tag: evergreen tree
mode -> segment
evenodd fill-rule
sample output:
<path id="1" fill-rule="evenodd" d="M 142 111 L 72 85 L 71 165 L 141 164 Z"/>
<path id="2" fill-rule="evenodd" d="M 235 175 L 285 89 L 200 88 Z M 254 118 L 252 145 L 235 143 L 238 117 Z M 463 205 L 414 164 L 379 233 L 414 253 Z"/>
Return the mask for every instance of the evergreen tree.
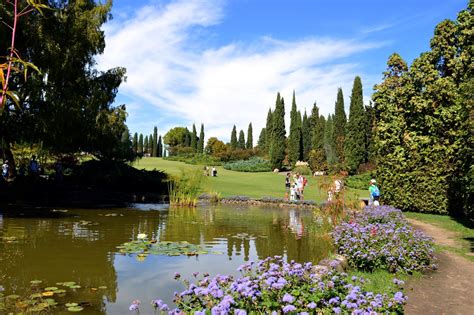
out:
<path id="1" fill-rule="evenodd" d="M 153 157 L 157 157 L 158 156 L 157 151 L 158 153 L 158 146 L 157 148 L 158 140 L 158 130 L 156 125 L 154 128 L 154 131 L 152 139 L 152 147 L 151 145 L 152 151 L 152 155 Z"/>
<path id="2" fill-rule="evenodd" d="M 285 158 L 286 135 L 285 124 L 284 115 L 285 117 L 284 99 L 280 97 L 280 92 L 277 95 L 275 111 L 272 114 L 272 127 L 270 147 L 270 160 L 272 168 L 276 168 L 280 169 Z"/>
<path id="3" fill-rule="evenodd" d="M 143 153 L 145 154 L 149 153 L 149 143 L 148 136 L 145 136 L 144 142 L 144 146 Z"/>
<path id="4" fill-rule="evenodd" d="M 308 161 L 309 155 L 309 153 L 311 149 L 312 135 L 311 120 L 309 119 L 305 110 L 302 121 L 302 132 L 303 152 L 303 160 Z"/>
<path id="5" fill-rule="evenodd" d="M 243 131 L 242 129 L 239 133 L 238 144 L 238 148 L 241 149 L 245 149 L 246 147 L 245 140 L 245 136 Z"/>
<path id="6" fill-rule="evenodd" d="M 266 129 L 265 137 L 266 137 L 265 143 L 264 150 L 268 155 L 270 151 L 270 150 L 273 127 L 273 124 L 272 126 L 273 121 L 272 116 L 273 114 L 270 107 L 267 116 L 266 125 L 265 129 Z"/>
<path id="7" fill-rule="evenodd" d="M 367 121 L 363 101 L 363 93 L 361 80 L 359 76 L 355 76 L 351 97 L 349 115 L 349 119 L 347 125 L 347 133 L 344 146 L 345 152 L 345 159 L 347 167 L 350 173 L 356 173 L 360 165 L 364 163 L 367 150 L 366 145 Z"/>
<path id="8" fill-rule="evenodd" d="M 201 126 L 199 138 L 197 145 L 197 152 L 201 154 L 204 153 L 204 136 L 205 138 L 204 131 L 204 126 L 202 123 Z"/>
<path id="9" fill-rule="evenodd" d="M 187 127 L 186 127 L 185 131 L 184 144 L 185 147 L 190 147 L 191 145 L 191 135 Z"/>
<path id="10" fill-rule="evenodd" d="M 163 147 L 161 134 L 158 139 L 157 146 L 157 157 L 162 157 L 163 155 Z"/>
<path id="11" fill-rule="evenodd" d="M 303 160 L 304 152 L 302 128 L 302 118 L 301 113 L 302 112 L 298 111 L 297 117 L 299 129 L 299 153 L 298 160 L 302 161 Z"/>
<path id="12" fill-rule="evenodd" d="M 253 149 L 253 134 L 252 123 L 249 123 L 248 129 L 247 138 L 246 148 L 249 149 Z"/>
<path id="13" fill-rule="evenodd" d="M 335 104 L 334 125 L 333 132 L 335 147 L 336 156 L 339 163 L 344 163 L 344 146 L 345 138 L 346 122 L 347 120 L 344 105 L 343 93 L 340 87 L 337 94 L 337 100 Z"/>
<path id="14" fill-rule="evenodd" d="M 193 150 L 193 152 L 196 152 L 197 150 L 197 131 L 195 125 L 196 124 L 193 124 L 193 128 L 191 136 L 191 143 L 190 145 Z"/>
<path id="15" fill-rule="evenodd" d="M 237 134 L 236 127 L 234 124 L 231 134 L 231 139 L 230 143 L 231 149 L 235 150 L 238 146 Z"/>
<path id="16" fill-rule="evenodd" d="M 265 152 L 266 134 L 266 128 L 262 128 L 260 133 L 257 145 L 259 149 L 263 152 Z"/>
<path id="17" fill-rule="evenodd" d="M 134 136 L 132 142 L 132 146 L 135 153 L 139 152 L 138 151 L 138 133 L 136 132 L 135 131 Z"/>
<path id="18" fill-rule="evenodd" d="M 328 115 L 328 119 L 326 121 L 324 136 L 324 147 L 327 161 L 329 165 L 333 165 L 338 162 L 337 161 L 337 157 L 336 157 L 334 140 L 333 131 L 334 126 L 333 119 L 333 115 Z"/>
<path id="19" fill-rule="evenodd" d="M 153 144 L 153 136 L 151 133 L 148 138 L 149 139 L 147 153 L 151 154 L 150 155 L 151 157 L 153 150 L 152 146 Z"/>
<path id="20" fill-rule="evenodd" d="M 139 154 L 143 154 L 144 145 L 144 141 L 143 134 L 140 134 L 139 137 L 137 153 Z"/>
<path id="21" fill-rule="evenodd" d="M 290 114 L 290 132 L 288 140 L 288 158 L 291 165 L 294 165 L 298 160 L 300 156 L 301 129 L 301 125 L 298 121 L 298 113 L 295 98 L 295 92 L 293 91 L 292 107 Z"/>
<path id="22" fill-rule="evenodd" d="M 325 123 L 319 114 L 319 110 L 318 106 L 314 102 L 310 119 L 312 127 L 312 149 L 310 153 L 310 163 L 313 169 L 322 170 L 326 169 L 326 156 L 324 148 L 324 133 Z"/>
<path id="23" fill-rule="evenodd" d="M 365 161 L 370 163 L 374 163 L 376 154 L 375 151 L 375 147 L 373 139 L 373 135 L 375 127 L 375 111 L 371 101 L 370 104 L 365 107 L 366 118 L 366 127 L 367 127 L 365 140 L 366 146 L 366 150 Z"/>

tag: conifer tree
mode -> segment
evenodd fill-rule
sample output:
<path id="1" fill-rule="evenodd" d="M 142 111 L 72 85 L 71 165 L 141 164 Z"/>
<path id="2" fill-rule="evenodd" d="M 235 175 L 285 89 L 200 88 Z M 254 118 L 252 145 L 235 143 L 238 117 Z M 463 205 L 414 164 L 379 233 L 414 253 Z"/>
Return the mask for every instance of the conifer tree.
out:
<path id="1" fill-rule="evenodd" d="M 133 137 L 132 144 L 133 149 L 136 154 L 138 151 L 138 134 L 139 133 L 135 132 Z"/>
<path id="2" fill-rule="evenodd" d="M 195 125 L 196 124 L 193 124 L 193 128 L 191 136 L 191 143 L 190 145 L 193 150 L 193 152 L 196 152 L 197 150 L 197 131 Z"/>
<path id="3" fill-rule="evenodd" d="M 161 135 L 160 135 L 158 139 L 157 146 L 157 157 L 162 157 L 163 155 L 163 147 Z"/>
<path id="4" fill-rule="evenodd" d="M 186 126 L 185 132 L 186 130 L 185 134 L 184 145 L 186 147 L 190 147 L 191 145 L 191 135 L 187 127 Z"/>
<path id="5" fill-rule="evenodd" d="M 253 149 L 253 132 L 252 123 L 249 123 L 247 137 L 246 148 L 249 149 Z"/>
<path id="6" fill-rule="evenodd" d="M 257 145 L 259 149 L 263 152 L 265 152 L 266 134 L 266 128 L 262 128 L 258 139 Z"/>
<path id="7" fill-rule="evenodd" d="M 290 164 L 293 165 L 297 162 L 300 156 L 301 126 L 298 120 L 298 113 L 295 98 L 295 93 L 293 90 L 293 94 L 292 105 L 290 115 L 290 132 L 288 140 L 288 156 Z"/>
<path id="8" fill-rule="evenodd" d="M 302 121 L 302 133 L 303 153 L 303 160 L 307 161 L 309 157 L 309 153 L 311 149 L 312 135 L 311 120 L 309 119 L 305 110 Z"/>
<path id="9" fill-rule="evenodd" d="M 269 155 L 271 142 L 273 128 L 273 124 L 272 126 L 273 121 L 272 116 L 273 114 L 270 107 L 267 116 L 266 125 L 265 130 L 266 128 L 265 139 L 266 139 L 265 142 L 264 151 Z"/>
<path id="10" fill-rule="evenodd" d="M 336 156 L 339 163 L 344 163 L 344 146 L 345 138 L 346 122 L 347 120 L 344 105 L 343 93 L 341 88 L 338 89 L 336 104 L 335 102 L 334 126 L 333 132 L 335 147 Z"/>
<path id="11" fill-rule="evenodd" d="M 157 126 L 155 126 L 152 140 L 152 155 L 153 157 L 157 157 L 158 156 L 157 151 L 158 153 L 158 146 L 157 148 L 158 140 L 158 131 Z"/>
<path id="12" fill-rule="evenodd" d="M 144 141 L 143 134 L 140 134 L 139 137 L 137 153 L 139 154 L 143 154 L 144 145 Z"/>
<path id="13" fill-rule="evenodd" d="M 244 132 L 242 129 L 239 133 L 238 144 L 238 148 L 241 149 L 245 149 L 246 145 L 245 142 L 245 137 Z"/>
<path id="14" fill-rule="evenodd" d="M 333 130 L 334 125 L 333 122 L 333 115 L 328 115 L 328 119 L 326 121 L 324 136 L 324 147 L 327 161 L 329 165 L 333 165 L 337 162 L 337 158 L 336 158 L 334 141 Z"/>
<path id="15" fill-rule="evenodd" d="M 365 107 L 366 119 L 367 124 L 366 125 L 367 128 L 365 140 L 366 144 L 366 150 L 365 161 L 370 163 L 375 162 L 375 158 L 376 154 L 375 152 L 374 137 L 373 137 L 375 126 L 375 110 L 372 104 L 372 102 L 370 102 L 370 104 Z"/>
<path id="16" fill-rule="evenodd" d="M 199 138 L 197 145 L 197 152 L 201 154 L 204 153 L 204 136 L 205 138 L 204 131 L 204 126 L 201 122 L 201 126 Z"/>
<path id="17" fill-rule="evenodd" d="M 148 136 L 145 136 L 144 142 L 144 146 L 143 153 L 145 154 L 149 153 L 149 143 Z"/>
<path id="18" fill-rule="evenodd" d="M 280 93 L 278 93 L 277 96 L 275 111 L 272 114 L 272 127 L 270 149 L 270 160 L 272 168 L 276 168 L 280 169 L 285 158 L 285 149 L 286 135 L 285 124 L 284 115 L 285 117 L 284 99 L 280 97 Z"/>
<path id="19" fill-rule="evenodd" d="M 153 149 L 152 147 L 153 143 L 152 138 L 153 140 L 153 136 L 151 133 L 148 138 L 149 140 L 147 152 L 148 153 L 151 155 L 152 155 Z"/>
<path id="20" fill-rule="evenodd" d="M 347 133 L 344 146 L 345 152 L 345 159 L 347 167 L 350 173 L 355 173 L 361 164 L 365 162 L 365 158 L 367 150 L 366 145 L 367 121 L 363 103 L 363 96 L 362 85 L 360 77 L 356 76 L 354 80 L 351 96 L 349 115 L 349 119 L 347 125 Z"/>
<path id="21" fill-rule="evenodd" d="M 301 161 L 303 160 L 304 149 L 303 145 L 302 124 L 302 118 L 301 113 L 302 112 L 298 111 L 297 117 L 299 129 L 299 153 L 298 160 Z"/>
<path id="22" fill-rule="evenodd" d="M 231 142 L 230 140 L 231 149 L 235 150 L 238 146 L 237 134 L 236 127 L 234 124 L 231 134 Z"/>

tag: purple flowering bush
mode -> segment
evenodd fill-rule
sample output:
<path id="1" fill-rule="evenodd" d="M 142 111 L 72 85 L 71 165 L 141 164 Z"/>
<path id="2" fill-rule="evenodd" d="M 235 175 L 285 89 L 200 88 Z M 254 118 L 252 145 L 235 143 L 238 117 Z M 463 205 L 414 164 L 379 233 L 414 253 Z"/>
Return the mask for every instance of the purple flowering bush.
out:
<path id="1" fill-rule="evenodd" d="M 389 206 L 382 206 L 378 207 L 366 207 L 362 213 L 358 214 L 348 222 L 338 225 L 333 233 L 334 240 L 339 253 L 347 257 L 349 264 L 353 267 L 366 271 L 372 271 L 376 269 L 385 269 L 393 273 L 398 272 L 411 273 L 415 271 L 422 271 L 436 268 L 432 240 L 421 232 L 416 230 L 411 227 L 400 210 Z"/>
<path id="2" fill-rule="evenodd" d="M 240 267 L 243 276 L 236 278 L 222 274 L 212 278 L 205 274 L 201 277 L 196 276 L 195 284 L 184 281 L 187 289 L 175 295 L 174 301 L 177 307 L 171 314 L 239 314 L 243 315 L 249 313 L 295 314 L 324 313 L 348 313 L 359 314 L 375 312 L 380 313 L 402 314 L 406 298 L 402 292 L 393 292 L 389 294 L 380 294 L 364 291 L 361 287 L 365 282 L 362 278 L 354 277 L 328 269 L 316 272 L 311 263 L 300 264 L 293 261 L 288 264 L 279 256 L 267 258 L 256 263 L 250 262 Z"/>

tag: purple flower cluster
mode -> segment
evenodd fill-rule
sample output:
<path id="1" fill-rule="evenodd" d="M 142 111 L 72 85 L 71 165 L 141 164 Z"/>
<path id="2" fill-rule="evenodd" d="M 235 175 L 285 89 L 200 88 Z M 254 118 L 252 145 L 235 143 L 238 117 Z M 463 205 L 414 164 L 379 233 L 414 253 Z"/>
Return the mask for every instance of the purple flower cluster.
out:
<path id="1" fill-rule="evenodd" d="M 370 271 L 377 269 L 385 269 L 391 272 L 403 272 L 408 273 L 436 268 L 432 240 L 421 232 L 413 229 L 408 223 L 400 210 L 387 206 L 379 207 L 366 207 L 362 213 L 357 215 L 348 222 L 340 224 L 333 233 L 334 240 L 339 252 L 347 257 L 350 265 L 359 269 Z"/>
<path id="2" fill-rule="evenodd" d="M 250 262 L 240 267 L 243 276 L 236 278 L 224 275 L 218 275 L 213 278 L 206 276 L 196 279 L 195 283 L 187 284 L 186 290 L 175 294 L 174 301 L 178 308 L 169 312 L 169 314 L 239 314 L 244 315 L 248 312 L 278 314 L 339 313 L 368 314 L 373 313 L 385 313 L 402 314 L 406 298 L 401 291 L 391 294 L 378 294 L 363 291 L 360 286 L 365 281 L 361 278 L 351 277 L 344 273 L 339 273 L 333 270 L 315 271 L 314 266 L 310 263 L 285 262 L 281 256 L 275 256 L 256 262 Z"/>

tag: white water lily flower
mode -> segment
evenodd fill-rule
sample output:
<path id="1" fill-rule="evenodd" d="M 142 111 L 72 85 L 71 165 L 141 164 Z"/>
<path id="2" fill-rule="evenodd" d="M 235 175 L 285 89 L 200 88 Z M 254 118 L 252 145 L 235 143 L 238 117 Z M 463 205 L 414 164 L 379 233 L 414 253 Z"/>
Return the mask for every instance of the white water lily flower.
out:
<path id="1" fill-rule="evenodd" d="M 137 239 L 146 239 L 147 237 L 147 235 L 143 233 L 141 233 L 137 235 Z"/>

